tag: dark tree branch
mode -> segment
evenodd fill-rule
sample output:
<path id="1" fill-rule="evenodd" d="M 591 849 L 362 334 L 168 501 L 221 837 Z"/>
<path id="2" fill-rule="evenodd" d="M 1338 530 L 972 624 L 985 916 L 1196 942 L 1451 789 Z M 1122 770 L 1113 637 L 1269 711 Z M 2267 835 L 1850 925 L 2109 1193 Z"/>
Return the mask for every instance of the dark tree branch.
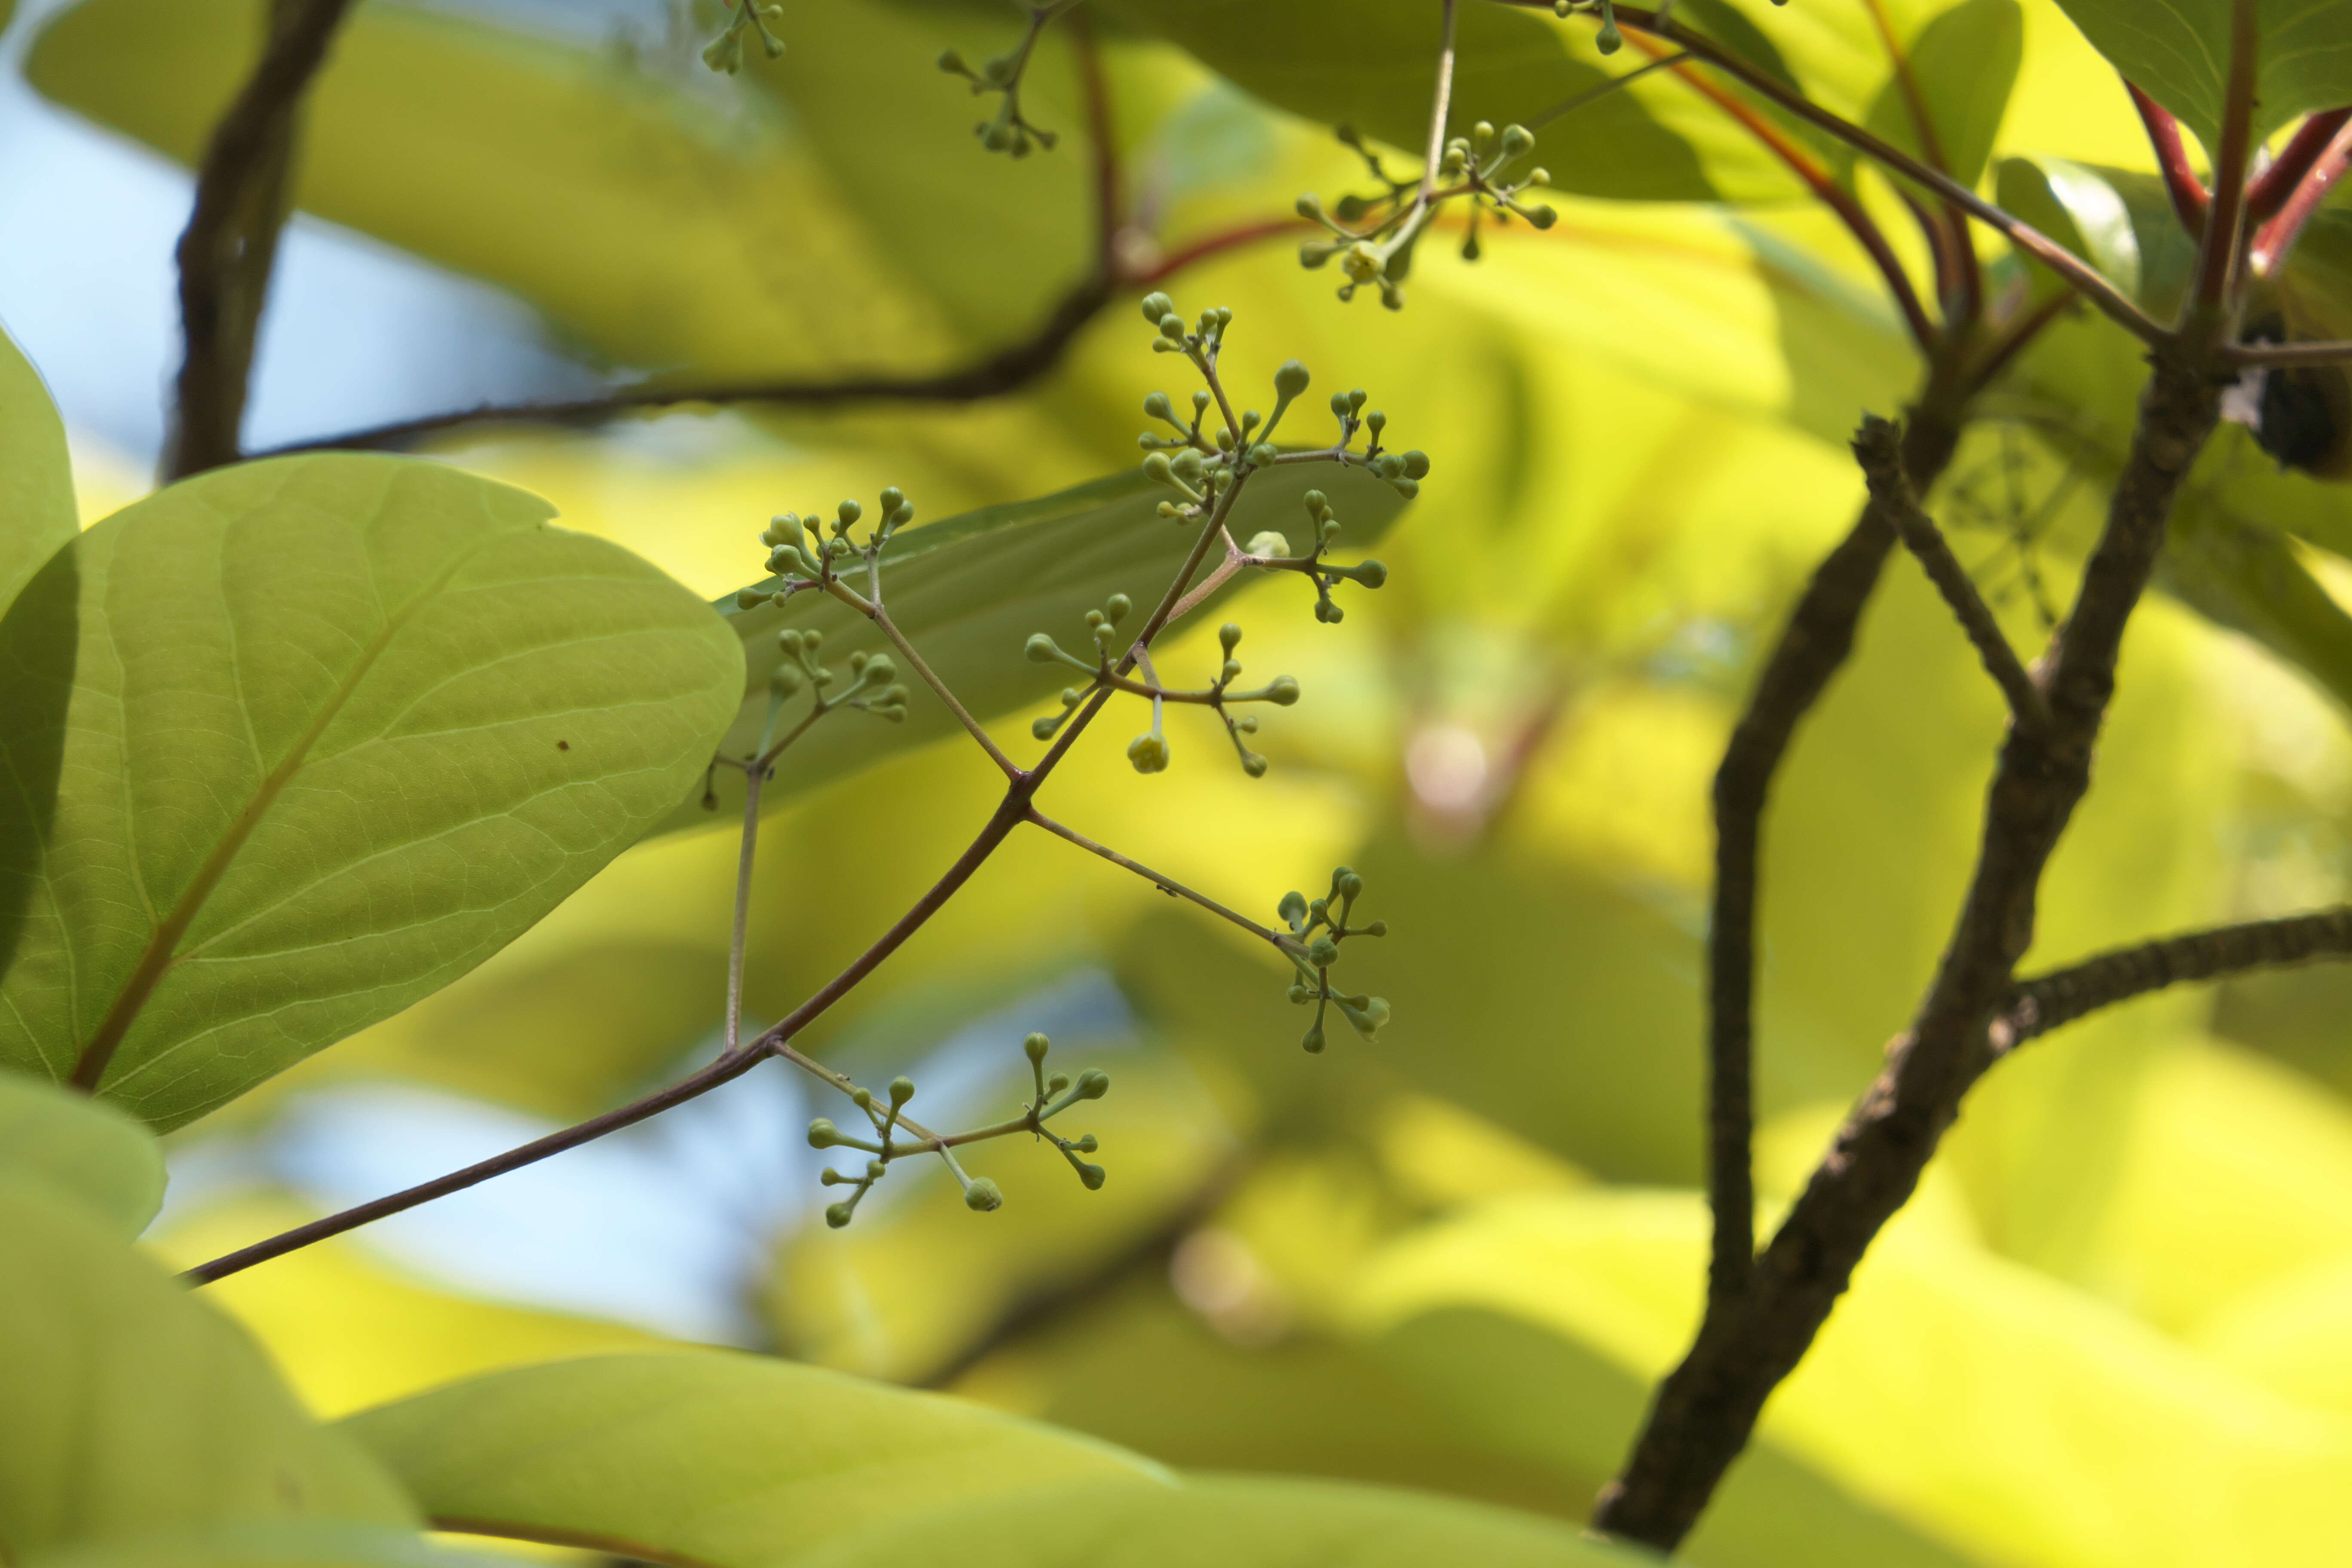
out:
<path id="1" fill-rule="evenodd" d="M 2190 932 L 2101 954 L 2071 966 L 2020 982 L 1992 1026 L 1990 1044 L 1994 1058 L 2097 1010 L 2177 984 L 2352 955 L 2352 904 L 2296 916 Z"/>
<path id="2" fill-rule="evenodd" d="M 1921 509 L 1902 462 L 1899 429 L 1890 421 L 1866 416 L 1852 445 L 1869 488 L 1872 509 L 1881 513 L 1917 560 L 1947 602 L 2021 723 L 2045 727 L 2052 720 L 2047 701 L 2015 654 L 1993 616 L 1932 519 Z"/>
<path id="3" fill-rule="evenodd" d="M 192 214 L 176 248 L 184 354 L 177 383 L 163 476 L 173 479 L 237 460 L 255 342 L 289 203 L 289 184 L 300 100 L 324 62 L 334 32 L 351 7 L 352 0 L 273 0 L 260 60 L 213 133 L 197 173 Z"/>
<path id="4" fill-rule="evenodd" d="M 1979 861 L 1958 927 L 1911 1028 L 1890 1046 L 1887 1065 L 1853 1112 L 1754 1269 L 1743 1298 L 1728 1310 L 1709 1312 L 1684 1362 L 1664 1381 L 1625 1468 L 1601 1497 L 1593 1522 L 1609 1533 L 1669 1551 L 1684 1538 L 1748 1437 L 1768 1397 L 1804 1355 L 1878 1229 L 1907 1201 L 1968 1086 L 1990 1059 L 1988 1026 L 2011 993 L 2011 968 L 2031 942 L 2040 879 L 2061 833 L 2089 784 L 2091 754 L 2113 686 L 2123 631 L 2151 573 L 2179 484 L 2217 423 L 2220 376 L 2210 358 L 2159 353 L 2102 539 L 2088 563 L 2075 605 L 2046 661 L 2053 721 L 2045 729 L 2011 726 L 1990 788 Z"/>
<path id="5" fill-rule="evenodd" d="M 1881 509 L 1872 505 L 1815 571 L 1768 657 L 1713 782 L 1717 844 L 1708 952 L 1709 1200 L 1714 1226 L 1708 1295 L 1710 1314 L 1736 1309 L 1753 1267 L 1752 1083 L 1755 923 L 1759 895 L 1761 823 L 1772 780 L 1799 725 L 1850 655 L 1860 618 L 1897 535 Z M 1960 415 L 1932 377 L 1904 436 L 1901 460 L 1911 485 L 1926 489 L 1942 473 L 1958 444 Z"/>

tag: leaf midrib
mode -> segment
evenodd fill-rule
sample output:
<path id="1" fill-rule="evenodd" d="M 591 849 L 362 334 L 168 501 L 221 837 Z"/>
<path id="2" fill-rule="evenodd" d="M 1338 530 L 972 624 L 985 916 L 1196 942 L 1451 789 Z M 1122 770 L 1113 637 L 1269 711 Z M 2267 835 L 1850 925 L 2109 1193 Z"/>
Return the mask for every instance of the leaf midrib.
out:
<path id="1" fill-rule="evenodd" d="M 149 998 L 177 959 L 177 945 L 251 836 L 309 758 L 309 754 L 394 640 L 423 605 L 434 599 L 466 565 L 504 536 L 494 535 L 478 541 L 452 561 L 394 615 L 389 616 L 314 720 L 278 767 L 262 781 L 170 911 L 155 927 L 137 963 L 100 1026 L 79 1056 L 68 1082 L 87 1092 L 95 1093 L 117 1050 Z"/>

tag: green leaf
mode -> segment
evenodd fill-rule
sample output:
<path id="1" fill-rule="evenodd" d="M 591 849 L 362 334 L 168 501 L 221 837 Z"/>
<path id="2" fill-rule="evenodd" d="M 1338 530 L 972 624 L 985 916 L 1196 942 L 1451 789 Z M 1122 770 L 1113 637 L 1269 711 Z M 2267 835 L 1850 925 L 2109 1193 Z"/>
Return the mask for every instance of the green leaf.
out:
<path id="1" fill-rule="evenodd" d="M 2095 48 L 2126 79 L 2137 84 L 2180 118 L 2209 149 L 2218 144 L 2228 62 L 2231 0 L 2057 0 Z M 2256 141 L 2302 114 L 2352 103 L 2352 0 L 2259 0 L 2257 27 L 2261 42 L 2255 121 Z"/>
<path id="2" fill-rule="evenodd" d="M 908 310 L 883 258 L 841 215 L 825 176 L 775 114 L 715 96 L 698 63 L 681 79 L 621 48 L 571 47 L 438 9 L 393 4 L 355 8 L 307 102 L 294 197 L 301 208 L 520 292 L 592 349 L 629 364 L 698 367 L 706 374 L 766 375 L 875 362 L 874 344 L 903 342 L 937 323 Z M 161 9 L 125 0 L 89 0 L 51 18 L 25 61 L 28 78 L 48 99 L 190 164 L 246 74 L 264 30 L 262 0 L 184 0 Z"/>
<path id="3" fill-rule="evenodd" d="M 463 973 L 535 921 L 685 798 L 700 777 L 740 687 L 740 654 L 721 622 L 660 573 L 614 545 L 547 527 L 544 502 L 436 463 L 334 455 L 245 465 L 175 485 L 85 531 L 42 573 L 0 626 L 0 710 L 23 717 L 0 742 L 0 758 L 31 787 L 0 798 L 0 861 L 29 897 L 4 941 L 0 1062 L 62 1079 L 105 1052 L 104 1094 L 162 1130 L 175 1126 Z"/>
<path id="4" fill-rule="evenodd" d="M 395 1484 L 352 1441 L 310 1420 L 243 1330 L 123 1245 L 87 1207 L 18 1183 L 0 1186 L 0 1388 L 6 1389 L 7 1419 L 0 1425 L 0 1551 L 13 1563 L 66 1545 L 120 1542 L 222 1521 L 299 1517 L 413 1524 L 415 1518 Z"/>
<path id="5" fill-rule="evenodd" d="M 1553 1519 L 1402 1490 L 1303 1480 L 1213 1476 L 1188 1479 L 1177 1489 L 1097 1483 L 887 1517 L 794 1562 L 805 1568 L 889 1568 L 910 1562 L 951 1561 L 962 1568 L 1186 1568 L 1211 1563 L 1224 1568 L 1298 1568 L 1343 1563 L 1350 1568 L 1423 1568 L 1434 1564 L 1478 1564 L 1482 1568 L 1622 1568 L 1662 1561 L 1643 1551 L 1587 1540 L 1579 1527 Z"/>
<path id="6" fill-rule="evenodd" d="M 160 1208 L 167 1178 L 160 1151 L 148 1129 L 114 1108 L 42 1081 L 0 1071 L 0 1183 L 36 1184 L 84 1204 L 128 1239 L 137 1237 Z"/>
<path id="7" fill-rule="evenodd" d="M 1996 171 L 1996 194 L 2000 205 L 2093 264 L 2112 284 L 2137 297 L 2142 289 L 2138 216 L 2104 172 L 2052 156 L 2004 158 Z M 2021 250 L 2018 255 L 2035 279 L 2037 293 L 2046 297 L 2071 287 L 2045 265 Z"/>
<path id="8" fill-rule="evenodd" d="M 81 1548 L 42 1553 L 26 1568 L 509 1568 L 512 1559 L 504 1555 L 463 1553 L 440 1548 L 415 1531 L 363 1525 L 302 1521 L 272 1521 L 144 1538 L 131 1545 Z"/>
<path id="9" fill-rule="evenodd" d="M 2024 16 L 2016 0 L 1965 0 L 1933 19 L 1912 41 L 1907 51 L 1908 71 L 1935 136 L 1935 147 L 1926 146 L 1919 132 L 1919 118 L 1902 82 L 1891 79 L 1880 91 L 1866 118 L 1866 127 L 1895 145 L 1940 166 L 1961 184 L 1973 187 L 1985 169 L 2022 59 Z"/>
<path id="10" fill-rule="evenodd" d="M 1141 614 L 1158 601 L 1192 546 L 1196 531 L 1156 516 L 1157 505 L 1171 495 L 1136 470 L 1037 500 L 984 509 L 899 533 L 883 554 L 884 601 L 899 629 L 974 715 L 984 721 L 1034 703 L 1077 679 L 1075 670 L 1027 661 L 1022 646 L 1034 632 L 1047 631 L 1070 648 L 1084 642 L 1083 616 L 1114 593 L 1128 593 Z M 1358 468 L 1303 464 L 1273 468 L 1252 479 L 1235 503 L 1229 531 L 1242 542 L 1266 529 L 1284 531 L 1303 548 L 1308 524 L 1301 498 L 1309 489 L 1323 489 L 1342 524 L 1338 559 L 1349 561 L 1384 532 L 1404 506 L 1393 489 Z M 889 650 L 878 628 L 824 595 L 803 592 L 779 607 L 767 603 L 741 611 L 731 596 L 718 602 L 746 649 L 746 679 L 740 710 L 722 748 L 730 756 L 751 753 L 768 720 L 770 672 L 781 658 L 775 635 L 786 627 L 820 630 L 825 664 L 845 674 L 849 654 Z M 907 721 L 893 724 L 854 710 L 836 712 L 811 730 L 778 766 L 779 799 L 959 730 L 957 721 L 908 670 L 900 670 L 910 691 Z M 740 773 L 720 770 L 719 815 L 742 799 Z M 1268 591 L 1310 596 L 1293 574 L 1283 574 Z M 786 724 L 806 710 L 804 694 L 786 703 Z M 672 824 L 685 826 L 708 818 L 691 806 Z M 850 584 L 866 588 L 862 572 Z"/>
<path id="11" fill-rule="evenodd" d="M 38 375 L 4 330 L 0 331 L 0 612 L 4 612 L 25 585 L 77 531 L 77 512 L 62 423 Z"/>
<path id="12" fill-rule="evenodd" d="M 710 1351 L 593 1358 L 491 1373 L 349 1417 L 341 1426 L 402 1478 L 436 1524 L 512 1538 L 587 1545 L 635 1557 L 735 1568 L 791 1563 L 877 1516 L 995 1498 L 1032 1499 L 1060 1484 L 1101 1479 L 1154 1491 L 1167 1481 L 1155 1465 L 1107 1445 L 937 1395 L 919 1394 L 775 1359 Z"/>

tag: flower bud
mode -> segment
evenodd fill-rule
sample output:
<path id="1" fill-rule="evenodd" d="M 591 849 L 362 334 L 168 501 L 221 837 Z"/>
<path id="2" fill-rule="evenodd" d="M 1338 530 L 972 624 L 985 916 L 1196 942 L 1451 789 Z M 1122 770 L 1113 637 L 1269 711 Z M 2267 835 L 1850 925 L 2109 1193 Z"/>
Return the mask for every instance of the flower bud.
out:
<path id="1" fill-rule="evenodd" d="M 1175 417 L 1172 405 L 1165 392 L 1154 391 L 1147 395 L 1143 401 L 1143 408 L 1147 416 L 1174 423 Z"/>
<path id="2" fill-rule="evenodd" d="M 1275 374 L 1274 384 L 1278 395 L 1286 401 L 1297 398 L 1307 389 L 1311 378 L 1309 369 L 1296 358 L 1284 363 Z"/>
<path id="3" fill-rule="evenodd" d="M 1030 1033 L 1024 1040 L 1024 1052 L 1033 1063 L 1042 1063 L 1049 1049 L 1049 1037 L 1042 1033 Z"/>
<path id="4" fill-rule="evenodd" d="M 736 597 L 736 603 L 739 609 L 747 611 L 757 606 L 769 596 L 766 593 L 753 588 L 747 587 L 738 591 Z"/>
<path id="5" fill-rule="evenodd" d="M 769 680 L 771 690 L 779 697 L 788 698 L 798 692 L 803 684 L 804 673 L 801 666 L 794 662 L 787 660 L 778 663 L 772 670 Z"/>
<path id="6" fill-rule="evenodd" d="M 1307 956 L 1309 963 L 1318 969 L 1327 968 L 1336 963 L 1339 957 L 1339 944 L 1328 934 L 1318 934 L 1308 946 Z"/>
<path id="7" fill-rule="evenodd" d="M 824 1214 L 828 1226 L 837 1229 L 845 1227 L 851 1222 L 853 1212 L 850 1204 L 845 1201 L 828 1205 Z"/>
<path id="8" fill-rule="evenodd" d="M 881 490 L 877 499 L 878 509 L 886 515 L 895 513 L 905 502 L 906 499 L 903 491 L 897 486 L 887 486 Z"/>
<path id="9" fill-rule="evenodd" d="M 1075 1095 L 1081 1100 L 1098 1100 L 1107 1093 L 1108 1086 L 1108 1074 L 1099 1069 L 1088 1069 L 1079 1075 L 1075 1086 Z"/>
<path id="10" fill-rule="evenodd" d="M 894 1078 L 887 1089 L 894 1107 L 902 1107 L 915 1096 L 915 1086 L 909 1078 L 903 1075 Z"/>
<path id="11" fill-rule="evenodd" d="M 1102 1187 L 1106 1179 L 1106 1173 L 1103 1167 L 1091 1163 L 1074 1160 L 1073 1163 L 1084 1186 L 1090 1191 L 1098 1190 Z"/>
<path id="12" fill-rule="evenodd" d="M 1139 773 L 1152 774 L 1163 772 L 1168 765 L 1170 753 L 1168 745 L 1163 736 L 1154 731 L 1136 736 L 1127 749 L 1128 759 Z"/>
<path id="13" fill-rule="evenodd" d="M 807 1142 L 812 1148 L 820 1149 L 832 1147 L 842 1142 L 838 1131 L 829 1119 L 819 1118 L 812 1121 L 807 1132 Z"/>
<path id="14" fill-rule="evenodd" d="M 1125 594 L 1114 594 L 1105 602 L 1105 613 L 1109 623 L 1114 626 L 1122 621 L 1132 610 L 1132 601 Z"/>
<path id="15" fill-rule="evenodd" d="M 972 1180 L 965 1189 L 964 1199 L 968 1207 L 976 1212 L 992 1212 L 1002 1207 L 1003 1198 L 999 1186 L 990 1178 L 982 1177 Z"/>
<path id="16" fill-rule="evenodd" d="M 1266 688 L 1267 700 L 1279 706 L 1290 706 L 1297 702 L 1300 695 L 1300 688 L 1295 678 L 1286 674 L 1278 676 Z"/>
<path id="17" fill-rule="evenodd" d="M 1364 888 L 1363 879 L 1350 868 L 1341 867 L 1334 874 L 1334 891 L 1341 898 L 1350 900 L 1361 897 Z"/>
<path id="18" fill-rule="evenodd" d="M 1158 325 L 1161 336 L 1172 342 L 1182 340 L 1186 333 L 1186 328 L 1181 317 L 1171 310 L 1159 320 Z"/>
<path id="19" fill-rule="evenodd" d="M 1146 296 L 1139 303 L 1144 319 L 1155 326 L 1174 310 L 1173 301 L 1167 293 L 1155 291 Z"/>
<path id="20" fill-rule="evenodd" d="M 1040 632 L 1032 636 L 1024 644 L 1024 652 L 1030 661 L 1043 664 L 1055 661 L 1058 652 L 1055 640 L 1047 634 Z"/>
<path id="21" fill-rule="evenodd" d="M 1172 461 L 1164 451 L 1153 451 L 1142 459 L 1141 468 L 1147 478 L 1159 484 L 1169 485 L 1174 482 Z"/>
<path id="22" fill-rule="evenodd" d="M 1310 1054 L 1320 1054 L 1325 1047 L 1325 1037 L 1319 1024 L 1309 1027 L 1301 1039 L 1302 1048 Z"/>
<path id="23" fill-rule="evenodd" d="M 1089 1132 L 1078 1139 L 1073 1146 L 1078 1152 L 1090 1153 L 1096 1152 L 1099 1146 L 1097 1137 Z"/>
<path id="24" fill-rule="evenodd" d="M 1505 127 L 1501 134 L 1500 149 L 1507 157 L 1515 158 L 1524 155 L 1535 147 L 1535 138 L 1524 127 L 1515 123 Z"/>
<path id="25" fill-rule="evenodd" d="M 1246 775 L 1254 779 L 1263 777 L 1267 771 L 1269 765 L 1266 757 L 1253 752 L 1244 751 L 1241 754 L 1241 763 Z"/>
<path id="26" fill-rule="evenodd" d="M 855 500 L 844 500 L 837 505 L 836 513 L 841 524 L 845 527 L 857 522 L 863 515 L 863 507 Z"/>
<path id="27" fill-rule="evenodd" d="M 1221 647 L 1225 653 L 1230 655 L 1243 637 L 1243 630 L 1236 623 L 1227 622 L 1221 626 L 1218 636 Z"/>
<path id="28" fill-rule="evenodd" d="M 1056 1073 L 1050 1076 L 1047 1081 L 1047 1092 L 1051 1095 L 1058 1095 L 1069 1087 L 1070 1080 L 1067 1074 Z"/>

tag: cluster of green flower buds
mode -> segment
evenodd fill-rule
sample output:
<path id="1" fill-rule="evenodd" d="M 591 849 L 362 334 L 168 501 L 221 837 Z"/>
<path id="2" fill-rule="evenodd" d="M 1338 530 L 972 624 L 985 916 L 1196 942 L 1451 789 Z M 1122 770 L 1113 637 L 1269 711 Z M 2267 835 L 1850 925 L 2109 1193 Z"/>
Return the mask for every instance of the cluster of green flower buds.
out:
<path id="1" fill-rule="evenodd" d="M 1483 121 L 1467 136 L 1449 140 L 1432 175 L 1435 188 L 1423 192 L 1420 180 L 1397 180 L 1351 128 L 1340 127 L 1339 137 L 1363 158 L 1370 174 L 1385 188 L 1370 195 L 1343 195 L 1329 212 L 1311 192 L 1297 198 L 1297 212 L 1327 230 L 1324 237 L 1304 242 L 1298 254 L 1303 267 L 1317 270 L 1337 258 L 1347 279 L 1338 290 L 1340 300 L 1351 300 L 1360 287 L 1376 286 L 1386 307 L 1399 310 L 1416 243 L 1438 211 L 1449 203 L 1466 200 L 1470 209 L 1463 256 L 1475 261 L 1479 254 L 1478 232 L 1485 214 L 1506 225 L 1515 215 L 1539 230 L 1550 227 L 1557 217 L 1552 208 L 1525 205 L 1524 192 L 1549 184 L 1549 173 L 1538 167 L 1514 180 L 1510 167 L 1533 152 L 1536 139 L 1526 128 L 1512 124 L 1499 132 Z"/>
<path id="2" fill-rule="evenodd" d="M 852 537 L 851 529 L 864 518 L 864 507 L 854 499 L 840 501 L 829 524 L 814 511 L 806 517 L 788 512 L 773 518 L 759 538 L 771 550 L 766 563 L 769 573 L 779 580 L 776 590 L 747 588 L 737 593 L 738 607 L 749 610 L 766 600 L 781 605 L 795 591 L 816 586 L 839 574 L 854 560 L 872 561 L 898 530 L 912 521 L 915 509 L 898 487 L 886 487 L 877 500 L 881 520 L 870 528 L 862 544 Z"/>
<path id="3" fill-rule="evenodd" d="M 1050 150 L 1056 144 L 1056 134 L 1025 121 L 1019 109 L 1019 90 L 1026 62 L 1026 49 L 988 59 L 977 69 L 968 65 L 960 53 L 951 48 L 940 53 L 935 63 L 942 72 L 966 79 L 975 96 L 992 91 L 1002 95 L 996 115 L 975 125 L 975 134 L 990 152 L 1003 152 L 1014 158 L 1025 157 L 1034 145 Z"/>
<path id="4" fill-rule="evenodd" d="M 1045 1122 L 1081 1102 L 1101 1099 L 1110 1087 L 1108 1075 L 1096 1068 L 1080 1073 L 1075 1082 L 1064 1073 L 1046 1074 L 1044 1065 L 1051 1045 L 1045 1035 L 1032 1032 L 1024 1045 L 1035 1080 L 1036 1099 L 1024 1104 L 1021 1117 L 960 1134 L 903 1137 L 902 1114 L 917 1090 L 910 1078 L 898 1076 L 887 1087 L 887 1106 L 863 1086 L 848 1088 L 849 1098 L 871 1125 L 871 1137 L 845 1133 L 831 1119 L 818 1118 L 808 1126 L 807 1142 L 813 1149 L 852 1149 L 873 1156 L 859 1173 L 825 1169 L 819 1179 L 823 1186 L 850 1186 L 849 1195 L 825 1208 L 826 1224 L 837 1229 L 849 1224 L 865 1194 L 883 1177 L 892 1161 L 923 1153 L 938 1152 L 960 1183 L 966 1206 L 979 1213 L 1000 1209 L 1003 1195 L 995 1181 L 966 1173 L 952 1153 L 956 1146 L 1026 1132 L 1054 1143 L 1088 1190 L 1098 1190 L 1107 1179 L 1104 1169 L 1080 1157 L 1097 1152 L 1100 1144 L 1092 1133 L 1067 1140 L 1048 1128 Z"/>
<path id="5" fill-rule="evenodd" d="M 1339 959 L 1341 942 L 1353 936 L 1385 936 L 1386 921 L 1377 920 L 1360 927 L 1350 924 L 1354 904 L 1365 887 L 1360 875 L 1346 866 L 1334 869 L 1328 894 L 1311 900 L 1294 889 L 1279 902 L 1278 913 L 1290 931 L 1292 941 L 1284 946 L 1299 975 L 1287 993 L 1294 1005 L 1315 1004 L 1315 1018 L 1300 1042 L 1308 1053 L 1319 1053 L 1325 1047 L 1324 1025 L 1327 1007 L 1335 1005 L 1360 1037 L 1370 1039 L 1391 1016 L 1389 1003 L 1377 996 L 1341 994 L 1332 988 L 1329 971 Z"/>
<path id="6" fill-rule="evenodd" d="M 701 58 L 714 71 L 732 75 L 739 71 L 744 60 L 743 38 L 747 31 L 756 37 L 768 59 L 779 58 L 786 47 L 782 39 L 770 31 L 769 24 L 781 22 L 783 13 L 782 6 L 772 0 L 723 0 L 730 14 L 726 29 L 702 50 Z"/>
<path id="7" fill-rule="evenodd" d="M 1324 492 L 1315 489 L 1302 497 L 1310 522 L 1314 542 L 1307 555 L 1295 557 L 1287 536 L 1268 529 L 1251 539 L 1245 552 L 1249 563 L 1262 568 L 1296 570 L 1307 576 L 1317 591 L 1316 618 L 1322 624 L 1336 625 L 1344 620 L 1344 610 L 1331 597 L 1331 588 L 1342 580 L 1376 591 L 1385 584 L 1388 569 L 1378 559 L 1368 559 L 1352 566 L 1329 565 L 1325 560 L 1342 528 Z M 1400 462 L 1394 484 L 1410 495 L 1418 478 L 1404 478 L 1413 464 Z M 1420 459 L 1419 471 L 1426 473 L 1426 460 L 1418 452 L 1402 455 L 1383 454 L 1375 466 L 1393 456 Z"/>
<path id="8" fill-rule="evenodd" d="M 1050 635 L 1042 632 L 1032 635 L 1024 646 L 1024 653 L 1032 663 L 1063 662 L 1091 676 L 1107 676 L 1114 663 L 1111 648 L 1118 625 L 1131 613 L 1132 602 L 1125 594 L 1112 594 L 1100 610 L 1089 610 L 1084 619 L 1097 648 L 1097 659 L 1091 664 L 1063 650 Z M 1062 710 L 1059 714 L 1040 717 L 1032 723 L 1032 734 L 1040 741 L 1050 741 L 1083 700 L 1086 691 L 1069 687 L 1061 693 Z"/>
<path id="9" fill-rule="evenodd" d="M 1024 647 L 1028 659 L 1040 664 L 1061 663 L 1091 677 L 1091 686 L 1066 688 L 1061 694 L 1062 711 L 1034 720 L 1031 731 L 1038 740 L 1050 740 L 1093 690 L 1105 687 L 1151 700 L 1150 729 L 1130 741 L 1126 755 L 1138 773 L 1148 774 L 1164 772 L 1171 755 L 1162 723 L 1164 705 L 1170 702 L 1207 706 L 1223 721 L 1245 772 L 1252 777 L 1264 776 L 1267 759 L 1249 750 L 1241 738 L 1257 731 L 1255 717 L 1229 713 L 1228 705 L 1260 702 L 1286 707 L 1297 702 L 1301 692 L 1296 678 L 1282 674 L 1256 690 L 1234 690 L 1243 668 L 1234 655 L 1243 634 L 1239 626 L 1227 622 L 1219 632 L 1223 657 L 1218 675 L 1206 688 L 1175 690 L 1118 674 L 1112 647 L 1114 629 L 1131 606 L 1125 595 L 1114 595 L 1103 610 L 1087 612 L 1087 623 L 1097 647 L 1093 662 L 1063 649 L 1050 634 L 1034 633 Z"/>

